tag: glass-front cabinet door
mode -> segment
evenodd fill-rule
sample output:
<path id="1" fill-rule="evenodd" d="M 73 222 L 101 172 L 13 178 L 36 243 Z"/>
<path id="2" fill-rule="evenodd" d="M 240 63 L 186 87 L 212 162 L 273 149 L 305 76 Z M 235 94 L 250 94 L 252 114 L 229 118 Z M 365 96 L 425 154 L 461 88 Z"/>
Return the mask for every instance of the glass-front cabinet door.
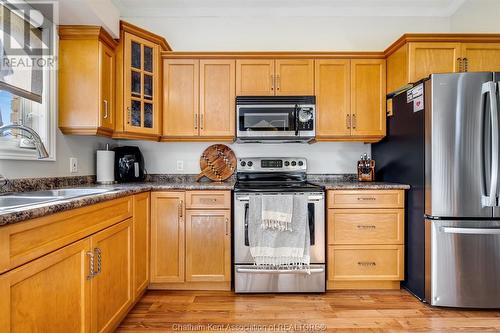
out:
<path id="1" fill-rule="evenodd" d="M 160 129 L 160 112 L 159 85 L 160 79 L 159 60 L 159 46 L 144 39 L 125 32 L 124 67 L 125 85 L 124 89 L 125 105 L 125 130 L 134 133 L 159 135 Z"/>

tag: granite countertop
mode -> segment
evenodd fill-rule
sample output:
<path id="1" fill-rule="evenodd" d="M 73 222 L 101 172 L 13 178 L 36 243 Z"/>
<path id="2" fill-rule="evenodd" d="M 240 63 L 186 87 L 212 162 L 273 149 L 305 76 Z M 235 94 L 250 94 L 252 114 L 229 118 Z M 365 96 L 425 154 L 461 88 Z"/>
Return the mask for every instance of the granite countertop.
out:
<path id="1" fill-rule="evenodd" d="M 78 197 L 22 207 L 9 211 L 0 212 L 0 226 L 23 221 L 48 215 L 101 202 L 148 191 L 191 190 L 232 190 L 235 184 L 234 179 L 223 182 L 196 182 L 193 175 L 156 175 L 151 177 L 146 182 L 106 185 L 95 185 L 93 177 L 40 178 L 16 180 L 12 181 L 8 189 L 15 192 L 51 189 L 69 187 L 74 187 L 110 188 L 110 192 Z M 339 189 L 409 189 L 408 185 L 380 182 L 359 182 L 351 175 L 312 175 L 307 179 L 312 183 L 323 186 L 326 190 Z"/>

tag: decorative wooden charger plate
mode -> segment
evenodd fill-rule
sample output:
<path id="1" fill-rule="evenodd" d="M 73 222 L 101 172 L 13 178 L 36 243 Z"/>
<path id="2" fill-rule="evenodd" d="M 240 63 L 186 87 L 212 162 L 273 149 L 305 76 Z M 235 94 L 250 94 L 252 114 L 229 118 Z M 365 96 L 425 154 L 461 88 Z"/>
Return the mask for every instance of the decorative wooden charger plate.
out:
<path id="1" fill-rule="evenodd" d="M 200 158 L 200 165 L 201 173 L 197 176 L 197 182 L 204 176 L 213 181 L 224 181 L 233 175 L 236 169 L 237 161 L 235 154 L 228 146 L 221 144 L 216 144 L 208 147 L 202 154 Z"/>

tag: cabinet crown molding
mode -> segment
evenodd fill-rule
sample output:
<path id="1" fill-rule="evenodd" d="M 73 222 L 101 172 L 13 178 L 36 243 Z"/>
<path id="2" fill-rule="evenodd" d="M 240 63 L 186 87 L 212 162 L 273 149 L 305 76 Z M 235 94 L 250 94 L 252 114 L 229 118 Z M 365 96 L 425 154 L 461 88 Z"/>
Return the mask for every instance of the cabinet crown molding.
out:
<path id="1" fill-rule="evenodd" d="M 118 44 L 106 30 L 100 26 L 71 25 L 59 25 L 58 30 L 59 38 L 62 40 L 67 39 L 67 40 L 71 39 L 73 40 L 77 39 L 82 40 L 101 40 L 106 44 L 114 50 Z"/>
<path id="2" fill-rule="evenodd" d="M 145 39 L 156 44 L 160 45 L 163 51 L 171 51 L 172 49 L 164 37 L 153 33 L 142 28 L 134 25 L 125 21 L 121 20 L 120 23 L 120 29 L 121 33 L 128 32 L 137 36 Z"/>

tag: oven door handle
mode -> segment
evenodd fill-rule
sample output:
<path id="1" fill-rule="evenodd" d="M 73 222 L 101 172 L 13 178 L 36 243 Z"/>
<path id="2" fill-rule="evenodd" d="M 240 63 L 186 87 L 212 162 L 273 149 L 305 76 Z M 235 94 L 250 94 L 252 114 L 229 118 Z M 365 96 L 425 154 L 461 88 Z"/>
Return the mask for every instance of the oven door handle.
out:
<path id="1" fill-rule="evenodd" d="M 236 273 L 248 273 L 271 274 L 306 274 L 323 273 L 325 272 L 324 268 L 312 268 L 308 270 L 306 269 L 291 270 L 285 269 L 271 269 L 249 268 L 241 268 L 240 267 L 236 268 Z"/>
<path id="2" fill-rule="evenodd" d="M 248 217 L 249 207 L 249 203 L 247 203 L 245 204 L 244 221 L 244 244 L 245 246 L 249 246 L 249 228 Z"/>

